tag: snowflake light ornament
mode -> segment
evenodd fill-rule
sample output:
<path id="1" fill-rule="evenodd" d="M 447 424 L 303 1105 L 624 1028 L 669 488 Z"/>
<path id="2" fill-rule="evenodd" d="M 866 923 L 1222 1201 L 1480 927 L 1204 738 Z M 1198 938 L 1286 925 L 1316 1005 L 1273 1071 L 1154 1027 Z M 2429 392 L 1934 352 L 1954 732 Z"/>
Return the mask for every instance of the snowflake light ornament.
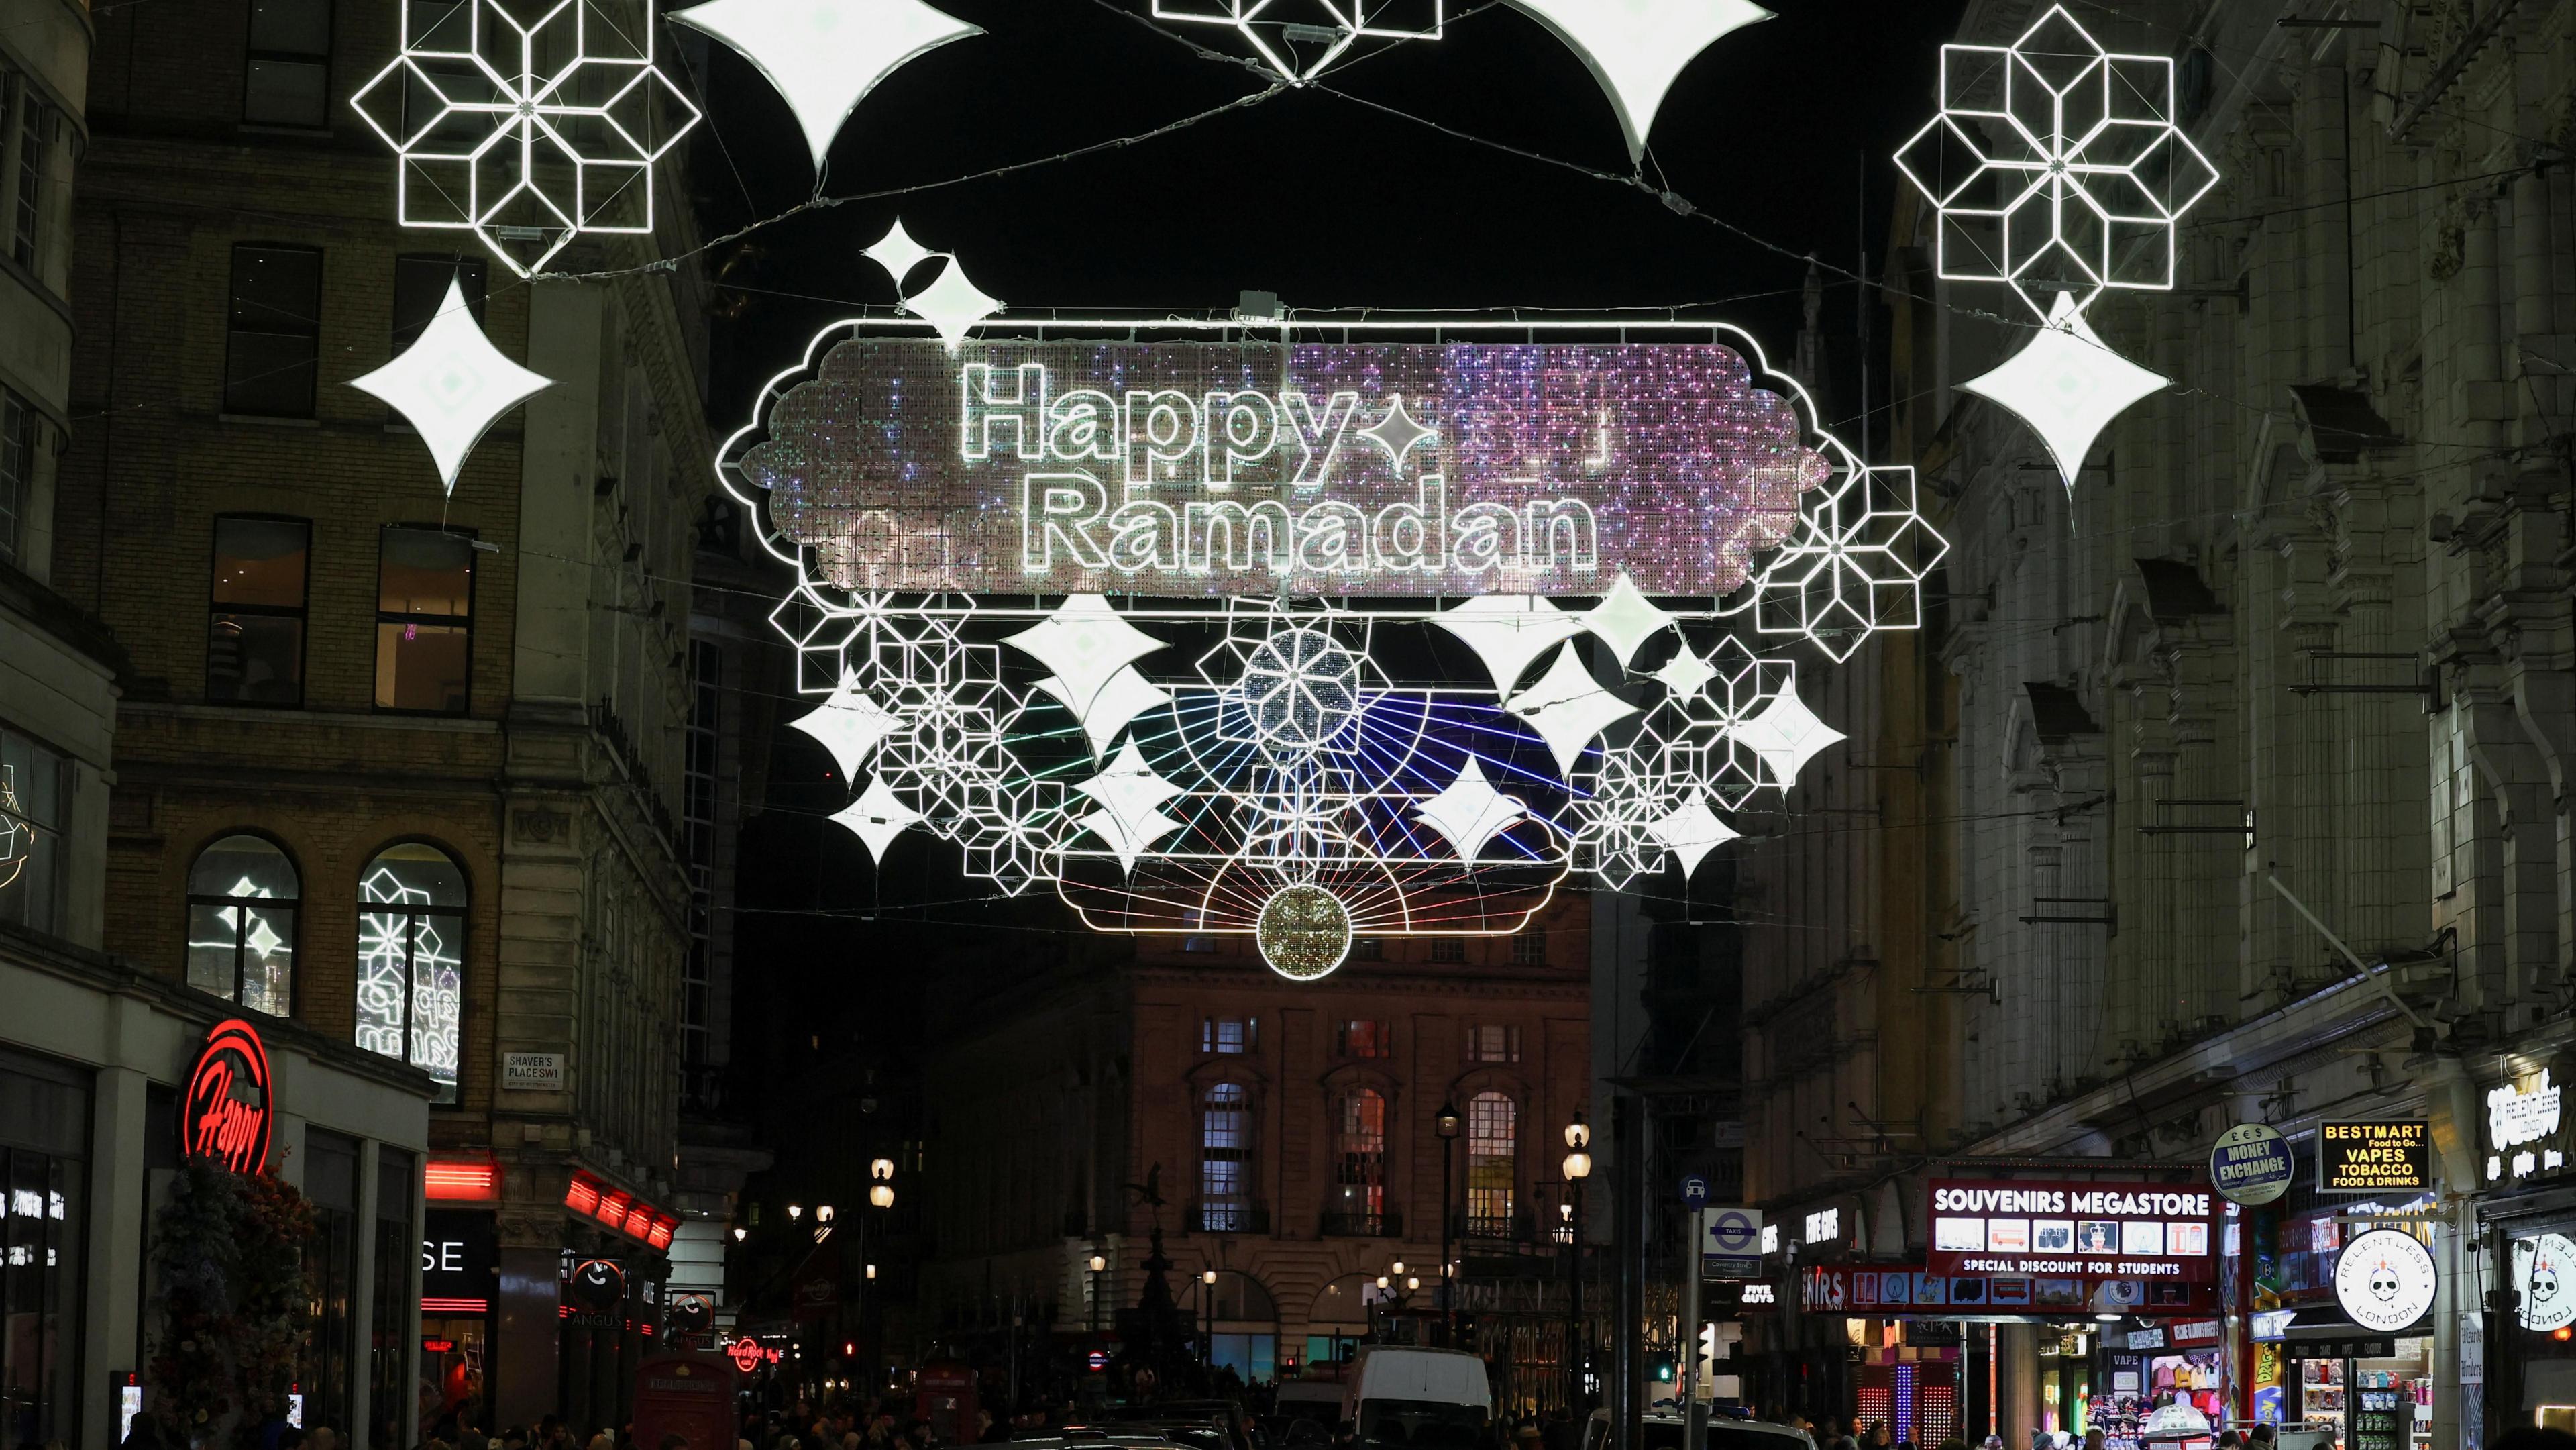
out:
<path id="1" fill-rule="evenodd" d="M 505 0 L 464 0 L 448 7 L 401 5 L 402 42 L 397 56 L 351 95 L 351 105 L 396 154 L 398 221 L 408 227 L 470 231 L 515 274 L 532 275 L 581 234 L 648 234 L 655 228 L 653 168 L 700 119 L 700 111 L 654 65 L 655 14 L 640 0 L 565 0 L 549 6 L 513 6 Z"/>
<path id="2" fill-rule="evenodd" d="M 1264 64 L 1292 86 L 1313 80 L 1360 41 L 1438 40 L 1443 33 L 1445 0 L 1154 0 L 1151 14 L 1157 19 L 1233 28 L 1255 50 Z"/>
<path id="3" fill-rule="evenodd" d="M 2070 489 L 2090 445 L 2119 410 L 2169 381 L 2112 355 L 2084 321 L 2083 313 L 2106 290 L 2161 291 L 2175 286 L 2178 222 L 2218 182 L 2217 170 L 2176 123 L 2174 66 L 2170 58 L 2108 52 L 2061 6 L 2053 6 L 2009 46 L 1948 45 L 1943 48 L 1939 113 L 1899 150 L 1896 165 L 1935 208 L 1937 273 L 1942 279 L 2008 285 L 2043 325 L 2029 346 L 2002 369 L 1963 385 L 2009 408 L 2040 432 Z"/>
<path id="4" fill-rule="evenodd" d="M 1805 511 L 1805 527 L 1776 553 L 1757 582 L 1755 617 L 1758 633 L 1808 637 L 1837 662 L 1848 660 L 1870 636 L 1883 630 L 1919 628 L 1921 582 L 1947 552 L 1947 542 L 1921 517 L 1915 472 L 1911 467 L 1867 468 L 1853 464 Z"/>

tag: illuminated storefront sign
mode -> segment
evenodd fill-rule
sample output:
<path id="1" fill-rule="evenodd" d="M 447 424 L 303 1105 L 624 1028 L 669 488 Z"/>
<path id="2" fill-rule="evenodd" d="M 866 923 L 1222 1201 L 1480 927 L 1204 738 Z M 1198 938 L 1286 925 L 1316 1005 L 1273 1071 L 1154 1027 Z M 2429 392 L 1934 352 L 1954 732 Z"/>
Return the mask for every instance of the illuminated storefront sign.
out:
<path id="1" fill-rule="evenodd" d="M 2544 1067 L 2534 1073 L 2501 1083 L 2486 1092 L 2487 1153 L 2484 1176 L 2490 1182 L 2558 1171 L 2565 1166 L 2561 1103 L 2562 1087 L 2552 1081 L 2551 1069 Z"/>
<path id="2" fill-rule="evenodd" d="M 255 1174 L 267 1166 L 273 1126 L 270 1069 L 264 1047 L 254 1027 L 236 1018 L 217 1024 L 210 1032 L 191 1069 L 181 1103 L 181 1145 L 187 1155 L 208 1157 L 234 1173 Z"/>
<path id="3" fill-rule="evenodd" d="M 2211 1181 L 2221 1195 L 2239 1204 L 2258 1205 L 2274 1202 L 2287 1190 L 2295 1173 L 2295 1159 L 2279 1131 L 2265 1124 L 2238 1124 L 2225 1131 L 2213 1145 L 2210 1161 Z"/>
<path id="4" fill-rule="evenodd" d="M 2363 1194 L 2393 1191 L 2419 1192 L 2431 1189 L 2429 1123 L 2423 1119 L 2391 1120 L 2325 1121 L 2318 1126 L 2318 1191 L 2330 1194 Z"/>
<path id="5" fill-rule="evenodd" d="M 870 337 L 839 342 L 813 379 L 787 390 L 738 466 L 785 538 L 812 551 L 822 579 L 844 589 L 946 592 L 1368 595 L 1599 594 L 1623 571 L 1647 594 L 1728 595 L 1747 580 L 1753 553 L 1782 543 L 1798 525 L 1802 496 L 1826 484 L 1833 467 L 1809 442 L 1793 399 L 1759 385 L 1740 351 L 1713 343 L 1345 343 L 1052 341 L 971 343 L 953 352 L 934 339 Z"/>
<path id="6" fill-rule="evenodd" d="M 2513 1282 L 2517 1297 L 2517 1320 L 2522 1328 L 2540 1332 L 2554 1331 L 2576 1322 L 2576 1243 L 2559 1233 L 2545 1233 L 2529 1238 L 2514 1239 L 2511 1245 Z"/>
<path id="7" fill-rule="evenodd" d="M 2216 1282 L 2214 1243 L 2220 1204 L 2214 1192 L 2189 1184 L 1933 1180 L 1931 1187 L 1932 1248 L 1926 1259 L 1932 1273 L 2079 1276 L 2104 1280 Z"/>
<path id="8" fill-rule="evenodd" d="M 2418 1323 L 2432 1307 L 2437 1276 L 2429 1250 L 2413 1234 L 2393 1229 L 2375 1229 L 2360 1234 L 2345 1246 L 2335 1269 L 2334 1286 L 2338 1305 L 2355 1324 L 2365 1329 L 2382 1332 L 2400 1331 Z"/>
<path id="9" fill-rule="evenodd" d="M 2215 1284 L 2104 1278 L 2071 1271 L 2045 1275 L 1950 1275 L 1916 1265 L 1812 1265 L 1799 1270 L 1798 1299 L 1804 1312 L 1876 1317 L 1974 1317 L 1986 1315 L 2093 1312 L 2117 1300 L 2118 1311 L 2147 1318 L 2213 1313 L 2217 1306 Z"/>

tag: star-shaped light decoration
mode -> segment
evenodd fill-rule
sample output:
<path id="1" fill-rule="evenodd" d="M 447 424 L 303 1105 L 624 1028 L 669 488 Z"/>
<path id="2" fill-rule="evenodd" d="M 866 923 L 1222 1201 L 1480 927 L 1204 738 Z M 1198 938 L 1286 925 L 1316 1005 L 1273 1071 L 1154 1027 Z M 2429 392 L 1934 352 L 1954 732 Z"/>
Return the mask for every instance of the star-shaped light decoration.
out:
<path id="1" fill-rule="evenodd" d="M 860 838 L 870 851 L 873 859 L 882 864 L 886 849 L 902 832 L 923 819 L 922 815 L 905 804 L 880 774 L 857 800 L 830 818 Z"/>
<path id="2" fill-rule="evenodd" d="M 2043 443 L 2070 491 L 2099 435 L 2129 406 L 2171 385 L 2168 378 L 2125 360 L 2097 336 L 2068 294 L 2060 293 L 2048 321 L 2019 352 L 1999 367 L 1958 386 L 1992 400 L 2024 420 Z"/>
<path id="3" fill-rule="evenodd" d="M 1699 694 L 1718 674 L 1714 667 L 1686 644 L 1669 659 L 1648 676 L 1662 683 L 1676 700 L 1688 701 Z"/>
<path id="4" fill-rule="evenodd" d="M 1103 807 L 1078 822 L 1101 837 L 1131 875 L 1137 859 L 1161 838 L 1186 824 L 1161 812 L 1159 806 L 1184 792 L 1182 788 L 1157 776 L 1131 739 L 1102 773 L 1073 787 Z"/>
<path id="5" fill-rule="evenodd" d="M 350 104 L 396 154 L 397 220 L 406 227 L 471 231 L 495 257 L 521 276 L 531 275 L 579 235 L 654 231 L 654 167 L 700 119 L 699 110 L 654 66 L 655 26 L 621 26 L 594 0 L 520 6 L 507 0 L 464 0 L 446 5 L 400 6 L 403 45 L 394 60 L 351 93 Z"/>
<path id="6" fill-rule="evenodd" d="M 756 68 L 786 102 L 804 134 L 818 176 L 835 135 L 862 99 L 897 68 L 941 45 L 985 32 L 916 0 L 713 0 L 669 15 L 725 43 Z"/>
<path id="7" fill-rule="evenodd" d="M 897 217 L 881 240 L 862 250 L 862 255 L 877 262 L 892 278 L 899 291 L 903 282 L 919 264 L 931 258 L 950 255 L 926 246 L 912 238 Z"/>
<path id="8" fill-rule="evenodd" d="M 1432 617 L 1430 622 L 1464 642 L 1488 668 L 1497 694 L 1507 694 L 1538 655 L 1584 629 L 1582 620 L 1564 613 L 1548 599 L 1534 596 L 1478 595 Z"/>
<path id="9" fill-rule="evenodd" d="M 976 324 L 1002 310 L 1003 303 L 976 287 L 965 275 L 961 262 L 953 253 L 928 249 L 909 235 L 898 217 L 883 238 L 861 252 L 887 271 L 905 308 L 928 322 L 953 352 Z M 946 264 L 932 283 L 906 294 L 903 284 L 914 269 L 930 259 L 944 259 Z"/>
<path id="10" fill-rule="evenodd" d="M 1407 456 L 1414 447 L 1438 436 L 1438 429 L 1419 424 L 1406 411 L 1402 397 L 1399 393 L 1391 398 L 1387 415 L 1370 428 L 1360 431 L 1360 436 L 1375 444 L 1388 455 L 1398 475 L 1402 474 Z"/>
<path id="11" fill-rule="evenodd" d="M 789 723 L 827 747 L 846 780 L 855 779 L 867 760 L 887 736 L 902 728 L 903 721 L 857 685 L 854 674 L 845 671 L 841 685 L 818 709 Z"/>
<path id="12" fill-rule="evenodd" d="M 1507 0 L 1534 18 L 1580 55 L 1606 93 L 1624 134 L 1632 159 L 1642 159 L 1646 139 L 1660 105 L 1681 71 L 1710 44 L 1744 25 L 1771 18 L 1773 13 L 1747 0 Z"/>
<path id="13" fill-rule="evenodd" d="M 1698 864 L 1713 848 L 1740 836 L 1711 810 L 1708 792 L 1698 788 L 1668 814 L 1650 823 L 1649 828 L 1655 837 L 1666 845 L 1681 863 L 1685 878 L 1694 873 Z"/>
<path id="14" fill-rule="evenodd" d="M 1623 666 L 1628 664 L 1645 641 L 1672 624 L 1674 617 L 1648 600 L 1623 569 L 1610 593 L 1597 605 L 1580 616 L 1584 628 L 1609 645 Z"/>
<path id="15" fill-rule="evenodd" d="M 1476 758 L 1470 755 L 1453 781 L 1437 795 L 1421 802 L 1413 818 L 1432 827 L 1454 846 L 1461 860 L 1472 865 L 1491 838 L 1527 815 L 1527 804 L 1518 798 L 1493 791 Z"/>
<path id="16" fill-rule="evenodd" d="M 1759 756 L 1772 775 L 1773 783 L 1784 788 L 1794 785 L 1800 769 L 1810 758 L 1847 737 L 1817 717 L 1803 702 L 1794 687 L 1783 688 L 1763 711 L 1728 728 L 1727 735 Z"/>
<path id="17" fill-rule="evenodd" d="M 1568 774 L 1588 744 L 1608 726 L 1638 711 L 1597 682 L 1574 648 L 1561 650 L 1554 665 L 1529 689 L 1507 701 L 1505 709 L 1528 722 L 1548 745 L 1561 771 Z"/>
<path id="18" fill-rule="evenodd" d="M 1050 691 L 1078 716 L 1086 715 L 1110 680 L 1137 660 L 1164 647 L 1164 642 L 1133 627 L 1100 594 L 1070 596 L 1037 625 L 1006 637 L 1003 642 L 1035 658 L 1051 672 L 1056 688 Z"/>
<path id="19" fill-rule="evenodd" d="M 377 370 L 353 380 L 350 385 L 379 398 L 402 415 L 428 447 L 446 492 L 451 494 L 464 459 L 500 415 L 554 382 L 516 364 L 492 345 L 474 319 L 457 282 L 453 278 L 438 311 L 410 347 Z"/>
<path id="20" fill-rule="evenodd" d="M 1277 0 L 1153 0 L 1152 15 L 1158 19 L 1228 26 L 1238 31 L 1277 75 L 1293 85 L 1311 81 L 1360 40 L 1438 40 L 1443 32 L 1443 0 L 1429 0 L 1427 18 L 1418 0 L 1308 0 L 1303 8 L 1282 7 Z M 1297 50 L 1300 41 L 1318 45 L 1311 53 Z"/>
<path id="21" fill-rule="evenodd" d="M 1087 701 L 1077 706 L 1071 689 L 1061 679 L 1050 677 L 1037 682 L 1036 688 L 1064 703 L 1081 721 L 1095 757 L 1103 756 L 1120 731 L 1137 717 L 1171 701 L 1173 697 L 1130 665 L 1117 670 Z"/>
<path id="22" fill-rule="evenodd" d="M 2176 123 L 2174 63 L 2169 57 L 2109 53 L 2061 6 L 2052 6 L 2009 46 L 1950 45 L 1943 47 L 1939 112 L 1897 153 L 1897 166 L 1936 209 L 1936 271 L 1942 280 L 2008 283 L 2039 316 L 2051 312 L 2037 297 L 2051 291 L 2076 294 L 2079 313 L 2104 289 L 2169 290 L 2174 284 L 2178 219 L 2215 185 L 2219 174 Z"/>
<path id="23" fill-rule="evenodd" d="M 1774 555 L 1756 581 L 1755 620 L 1758 633 L 1803 635 L 1838 662 L 1849 659 L 1871 635 L 1881 630 L 1919 628 L 1922 580 L 1947 552 L 1948 544 L 1920 515 L 1916 476 L 1910 467 L 1863 468 L 1854 463 L 1802 508 L 1800 529 Z"/>

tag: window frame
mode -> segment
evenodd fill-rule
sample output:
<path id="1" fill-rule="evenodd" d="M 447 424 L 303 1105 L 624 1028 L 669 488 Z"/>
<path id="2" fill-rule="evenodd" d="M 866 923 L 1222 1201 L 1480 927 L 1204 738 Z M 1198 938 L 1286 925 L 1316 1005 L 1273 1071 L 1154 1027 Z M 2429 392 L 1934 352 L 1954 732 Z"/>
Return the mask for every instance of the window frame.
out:
<path id="1" fill-rule="evenodd" d="M 455 525 L 389 523 L 380 526 L 374 622 L 380 631 L 385 624 L 425 625 L 442 629 L 461 629 L 465 638 L 464 698 L 456 709 L 419 709 L 383 704 L 382 660 L 377 665 L 371 696 L 372 709 L 379 714 L 431 718 L 462 718 L 472 714 L 475 625 L 479 572 L 474 563 L 478 533 L 472 528 Z M 385 537 L 397 531 L 440 534 L 466 542 L 465 612 L 461 616 L 400 613 L 384 609 Z"/>
<path id="2" fill-rule="evenodd" d="M 244 1011 L 295 1019 L 300 1013 L 302 985 L 302 932 L 305 916 L 302 866 L 288 844 L 267 830 L 247 826 L 225 828 L 207 837 L 190 857 L 183 886 L 181 982 L 188 981 L 187 952 L 194 949 L 187 924 L 197 905 L 225 906 L 244 901 L 268 901 L 292 908 L 292 927 L 286 938 L 288 961 L 287 1012 L 273 1015 L 246 1002 L 245 974 L 246 943 L 244 929 L 237 924 L 234 929 L 232 995 L 227 1000 Z M 290 898 L 203 895 L 193 889 L 193 880 L 203 856 L 215 846 L 237 837 L 256 838 L 277 850 L 295 876 L 296 895 Z"/>
<path id="3" fill-rule="evenodd" d="M 45 228 L 44 188 L 50 152 L 56 147 L 65 120 L 62 112 L 37 85 L 33 73 L 13 70 L 0 62 L 0 141 L 0 152 L 13 152 L 17 160 L 12 174 L 5 178 L 6 232 L 9 256 L 33 273 L 43 261 L 37 246 Z"/>
<path id="4" fill-rule="evenodd" d="M 360 1050 L 428 1072 L 432 1068 L 414 1058 L 417 927 L 424 918 L 448 918 L 456 922 L 456 939 L 452 948 L 458 981 L 456 1023 L 456 1082 L 431 1096 L 431 1109 L 455 1111 L 463 1106 L 468 959 L 474 898 L 472 880 L 457 852 L 441 840 L 420 836 L 405 836 L 384 841 L 367 854 L 356 882 L 353 950 L 353 986 L 362 978 L 366 962 L 366 917 L 400 915 L 406 918 L 402 1021 L 399 1027 L 403 1049 L 399 1057 L 361 1046 Z M 388 853 L 409 845 L 436 851 L 457 874 L 464 900 L 452 907 L 366 900 L 366 884 Z M 353 1020 L 352 1043 L 359 1024 Z"/>
<path id="5" fill-rule="evenodd" d="M 1549 967 L 1547 938 L 1543 932 L 1524 931 L 1512 937 L 1511 964 L 1520 967 Z"/>
<path id="6" fill-rule="evenodd" d="M 436 264 L 446 267 L 452 276 L 460 276 L 470 268 L 476 284 L 467 299 L 469 313 L 479 328 L 485 326 L 488 306 L 489 272 L 486 260 L 459 253 L 433 252 L 406 252 L 396 255 L 392 291 L 393 316 L 389 333 L 390 348 L 388 357 L 400 355 L 437 316 L 434 301 L 430 315 L 413 328 L 410 337 L 403 336 L 407 324 L 402 316 L 404 268 L 412 264 Z"/>
<path id="7" fill-rule="evenodd" d="M 1258 1166 L 1254 1149 L 1256 1094 L 1250 1085 L 1228 1077 L 1208 1084 L 1197 1092 L 1199 1168 L 1198 1192 L 1199 1220 L 1193 1227 L 1210 1232 L 1247 1232 L 1258 1198 L 1254 1177 Z M 1234 1190 L 1225 1194 L 1213 1193 L 1210 1168 L 1222 1162 L 1234 1168 Z M 1220 1112 L 1233 1116 L 1232 1142 L 1216 1143 L 1216 1117 Z M 1220 1103 L 1219 1094 L 1232 1095 Z"/>
<path id="8" fill-rule="evenodd" d="M 229 249 L 225 301 L 226 343 L 220 412 L 228 416 L 243 417 L 310 419 L 318 417 L 321 314 L 325 292 L 324 248 L 304 243 L 236 240 Z M 303 253 L 314 258 L 313 316 L 309 320 L 310 332 L 292 332 L 273 327 L 247 327 L 240 325 L 235 315 L 244 252 Z M 276 411 L 236 406 L 234 370 L 236 339 L 246 335 L 266 337 L 303 337 L 310 345 L 307 391 L 301 411 Z"/>
<path id="9" fill-rule="evenodd" d="M 1467 1224 L 1471 1235 L 1505 1236 L 1520 1205 L 1518 1172 L 1522 1115 L 1518 1101 L 1508 1092 L 1490 1087 L 1477 1091 L 1467 1103 L 1465 1142 L 1466 1167 L 1462 1179 Z M 1476 1180 L 1478 1163 L 1490 1165 L 1499 1162 L 1507 1165 L 1508 1181 L 1498 1189 L 1479 1186 Z M 1479 1130 L 1492 1124 L 1480 1122 L 1480 1105 L 1500 1104 L 1502 1133 L 1499 1139 Z M 1477 1213 L 1479 1194 L 1488 1195 L 1501 1193 L 1500 1213 Z M 1498 1140 L 1502 1151 L 1478 1153 L 1479 1144 L 1491 1148 Z"/>
<path id="10" fill-rule="evenodd" d="M 242 96 L 239 123 L 246 126 L 274 127 L 296 131 L 329 131 L 332 117 L 333 50 L 337 37 L 336 0 L 316 0 L 323 18 L 322 49 L 317 52 L 295 52 L 258 49 L 255 45 L 258 0 L 253 0 L 245 12 L 243 39 Z M 317 120 L 309 123 L 258 117 L 251 114 L 251 75 L 253 67 L 263 61 L 317 66 L 321 73 L 321 103 Z"/>
<path id="11" fill-rule="evenodd" d="M 1363 1205 L 1362 1214 L 1382 1220 L 1386 1213 L 1387 1162 L 1392 1134 L 1392 1109 L 1389 1095 L 1371 1083 L 1357 1083 L 1339 1089 L 1333 1097 L 1331 1187 L 1342 1191 L 1342 1202 L 1352 1202 L 1351 1188 L 1362 1190 L 1356 1197 Z M 1364 1097 L 1376 1103 L 1375 1125 L 1355 1124 L 1354 1118 Z M 1353 1145 L 1373 1133 L 1374 1147 Z"/>
<path id="12" fill-rule="evenodd" d="M 1434 964 L 1453 965 L 1464 965 L 1467 961 L 1466 940 L 1462 937 L 1452 935 L 1430 937 L 1428 960 Z"/>
<path id="13" fill-rule="evenodd" d="M 1338 1021 L 1336 1029 L 1336 1055 L 1342 1058 L 1375 1061 L 1391 1060 L 1395 1054 L 1391 1021 L 1382 1019 L 1344 1018 Z M 1370 1030 L 1365 1035 L 1371 1039 L 1372 1046 L 1365 1049 L 1355 1044 L 1355 1039 L 1363 1035 L 1353 1030 L 1362 1026 Z"/>
<path id="14" fill-rule="evenodd" d="M 298 623 L 294 701 L 286 703 L 236 699 L 212 700 L 210 683 L 201 690 L 207 702 L 247 708 L 285 710 L 304 708 L 310 635 L 311 581 L 314 547 L 314 527 L 312 519 L 280 514 L 237 512 L 215 514 L 210 521 L 208 567 L 206 662 L 211 665 L 216 617 L 220 615 L 249 615 L 257 617 L 292 618 Z M 222 556 L 220 540 L 223 523 L 233 520 L 297 524 L 304 528 L 303 571 L 299 586 L 300 605 L 290 606 L 259 604 L 228 604 L 216 597 L 219 582 L 215 565 Z"/>
<path id="15" fill-rule="evenodd" d="M 32 401 L 5 385 L 0 385 L 0 564 L 26 571 L 26 526 L 34 505 L 36 488 L 35 467 L 43 419 Z"/>
<path id="16" fill-rule="evenodd" d="M 1202 1018 L 1201 1056 L 1250 1056 L 1258 1051 L 1259 1030 L 1257 1016 L 1224 1016 L 1210 1015 Z M 1237 1045 L 1230 1048 L 1223 1045 L 1224 1036 L 1220 1029 L 1229 1026 L 1237 1028 Z"/>
<path id="17" fill-rule="evenodd" d="M 48 744 L 44 739 L 5 722 L 0 722 L 0 741 L 13 736 L 49 762 L 54 776 L 54 820 L 41 820 L 24 802 L 33 789 L 27 782 L 14 782 L 11 795 L 20 803 L 14 808 L 0 804 L 0 814 L 28 834 L 27 854 L 16 869 L 0 879 L 0 892 L 16 886 L 19 876 L 35 862 L 37 850 L 58 850 L 47 838 L 66 837 L 75 786 L 74 757 Z M 40 902 L 34 902 L 33 888 L 29 893 L 30 906 L 20 914 L 22 926 L 51 935 L 60 931 L 65 891 L 60 855 L 51 861 L 49 894 Z"/>

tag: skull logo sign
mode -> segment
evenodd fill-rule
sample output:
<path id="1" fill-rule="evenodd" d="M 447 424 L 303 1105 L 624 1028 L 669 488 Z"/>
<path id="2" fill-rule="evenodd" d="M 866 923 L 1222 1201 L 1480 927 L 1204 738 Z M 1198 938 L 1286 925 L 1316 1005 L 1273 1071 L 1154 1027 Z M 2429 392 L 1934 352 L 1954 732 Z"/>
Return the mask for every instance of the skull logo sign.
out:
<path id="1" fill-rule="evenodd" d="M 2393 1229 L 2371 1229 L 2345 1245 L 2334 1274 L 2338 1303 L 2355 1324 L 2375 1332 L 2393 1332 L 2414 1326 L 2430 1309 L 2434 1295 L 2436 1271 L 2428 1248 L 2411 1234 Z"/>
<path id="2" fill-rule="evenodd" d="M 2549 1233 L 2513 1241 L 2511 1248 L 2514 1286 L 2519 1292 L 2518 1322 L 2522 1328 L 2545 1333 L 2576 1323 L 2576 1293 L 2570 1293 L 2560 1277 L 2568 1265 L 2576 1262 L 2576 1242 L 2561 1234 Z"/>

